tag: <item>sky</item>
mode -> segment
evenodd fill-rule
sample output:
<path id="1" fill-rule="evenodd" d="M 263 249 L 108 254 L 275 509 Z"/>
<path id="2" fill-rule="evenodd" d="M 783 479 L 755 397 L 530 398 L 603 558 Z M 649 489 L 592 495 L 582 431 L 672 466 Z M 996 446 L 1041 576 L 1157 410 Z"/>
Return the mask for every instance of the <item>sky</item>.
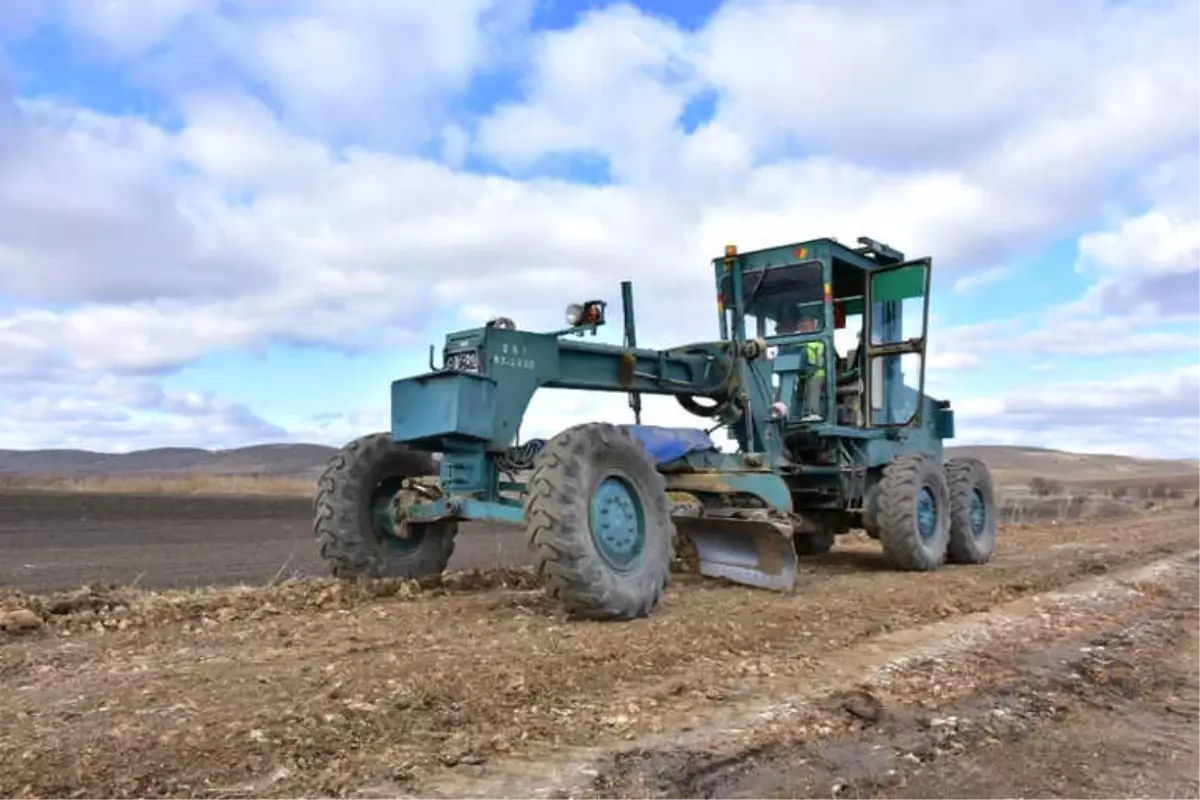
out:
<path id="1" fill-rule="evenodd" d="M 554 330 L 567 303 L 600 296 L 619 308 L 619 281 L 633 279 L 641 345 L 667 346 L 716 337 L 711 261 L 730 242 L 743 251 L 830 235 L 850 244 L 867 235 L 913 256 L 934 258 L 926 389 L 957 409 L 958 443 L 1015 444 L 1160 457 L 1200 456 L 1200 11 L 1195 0 L 656 0 L 616 3 L 551 0 L 7 0 L 0 4 L 0 448 L 64 447 L 114 451 L 163 446 L 231 447 L 284 440 L 337 444 L 387 426 L 390 381 L 427 370 L 429 344 L 502 313 L 526 329 Z M 544 436 L 583 420 L 631 421 L 624 396 L 543 390 L 534 399 L 522 434 Z M 696 422 L 667 398 L 646 399 L 644 421 L 672 426 Z"/>

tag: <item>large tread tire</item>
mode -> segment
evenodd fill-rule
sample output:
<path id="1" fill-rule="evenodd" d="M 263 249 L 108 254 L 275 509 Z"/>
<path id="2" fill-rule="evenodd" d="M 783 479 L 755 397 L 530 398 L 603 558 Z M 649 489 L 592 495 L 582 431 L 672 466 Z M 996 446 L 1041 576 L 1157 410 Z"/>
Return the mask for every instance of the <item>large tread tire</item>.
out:
<path id="1" fill-rule="evenodd" d="M 638 441 L 622 428 L 606 423 L 589 423 L 570 427 L 549 440 L 536 459 L 528 484 L 524 512 L 537 571 L 549 595 L 557 599 L 571 616 L 590 620 L 627 620 L 648 616 L 659 604 L 668 585 L 675 556 L 676 531 L 670 513 L 665 481 Z M 591 500 L 598 483 L 608 475 L 617 475 L 635 491 L 641 504 L 645 533 L 642 554 L 625 569 L 617 569 L 600 553 L 591 530 Z"/>
<path id="2" fill-rule="evenodd" d="M 884 469 L 879 491 L 879 507 L 878 524 L 881 544 L 886 558 L 896 569 L 916 571 L 934 571 L 945 563 L 950 536 L 950 513 L 949 490 L 945 475 L 938 460 L 924 452 L 897 455 Z M 936 520 L 929 538 L 921 537 L 918 524 L 918 496 L 927 488 L 935 501 Z"/>
<path id="3" fill-rule="evenodd" d="M 995 508 L 995 487 L 989 468 L 979 459 L 966 457 L 949 459 L 944 466 L 949 488 L 951 525 L 947 559 L 951 564 L 984 564 L 991 560 L 995 550 L 997 524 Z M 973 499 L 982 501 L 985 517 L 981 528 L 976 531 L 972 523 L 972 511 Z"/>
<path id="4" fill-rule="evenodd" d="M 454 550 L 457 522 L 440 522 L 414 527 L 413 536 L 420 539 L 414 547 L 388 547 L 388 538 L 377 531 L 372 512 L 372 497 L 382 484 L 403 478 L 429 476 L 437 473 L 437 466 L 430 455 L 415 451 L 393 441 L 389 433 L 375 433 L 353 440 L 332 457 L 318 481 L 318 490 L 314 504 L 314 531 L 322 558 L 327 562 L 334 577 L 347 579 L 368 578 L 390 578 L 415 579 L 439 574 L 444 571 Z"/>

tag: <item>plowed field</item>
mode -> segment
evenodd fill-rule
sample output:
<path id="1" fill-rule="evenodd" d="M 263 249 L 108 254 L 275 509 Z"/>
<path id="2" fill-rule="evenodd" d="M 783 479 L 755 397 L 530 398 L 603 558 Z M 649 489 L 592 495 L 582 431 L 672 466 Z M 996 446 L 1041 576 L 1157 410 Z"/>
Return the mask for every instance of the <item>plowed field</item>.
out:
<path id="1" fill-rule="evenodd" d="M 95 581 L 133 584 L 145 588 L 172 588 L 245 584 L 266 585 L 277 578 L 319 576 L 327 574 L 313 543 L 311 498 L 236 496 L 178 496 L 0 490 L 0 586 L 35 591 L 67 589 Z M 519 530 L 465 523 L 450 566 L 454 569 L 527 563 L 527 554 Z"/>

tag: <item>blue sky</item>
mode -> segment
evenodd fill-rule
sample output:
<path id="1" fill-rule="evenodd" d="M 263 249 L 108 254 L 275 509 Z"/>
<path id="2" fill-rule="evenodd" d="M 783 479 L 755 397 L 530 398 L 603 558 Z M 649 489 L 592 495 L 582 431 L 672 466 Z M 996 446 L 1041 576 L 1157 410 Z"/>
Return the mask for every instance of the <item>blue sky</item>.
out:
<path id="1" fill-rule="evenodd" d="M 278 440 L 339 442 L 386 426 L 389 380 L 424 369 L 428 343 L 501 312 L 532 328 L 556 325 L 563 305 L 586 294 L 618 299 L 619 280 L 634 278 L 643 343 L 662 346 L 714 335 L 708 260 L 728 241 L 747 249 L 808 238 L 870 236 L 935 262 L 928 388 L 957 406 L 961 440 L 1182 457 L 1198 455 L 1200 255 L 1197 5 L 1182 0 L 971 3 L 798 0 L 649 0 L 639 3 L 485 0 L 250 3 L 230 0 L 16 1 L 0 12 L 0 441 L 0 447 L 83 447 L 110 451 L 164 445 L 223 447 Z M 544 392 L 530 409 L 529 430 L 547 434 L 583 419 L 626 419 L 624 398 Z M 649 403 L 653 422 L 689 424 L 672 403 Z"/>

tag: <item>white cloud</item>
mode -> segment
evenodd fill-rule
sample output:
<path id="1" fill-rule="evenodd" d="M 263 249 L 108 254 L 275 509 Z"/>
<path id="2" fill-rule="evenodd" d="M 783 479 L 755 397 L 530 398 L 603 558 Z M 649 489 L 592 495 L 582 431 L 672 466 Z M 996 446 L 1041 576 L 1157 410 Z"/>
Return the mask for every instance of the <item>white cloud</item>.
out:
<path id="1" fill-rule="evenodd" d="M 173 182 L 163 169 L 173 147 L 170 135 L 145 121 L 117 118 L 38 101 L 17 107 L 18 122 L 0 144 L 0 293 L 37 300 L 62 301 L 92 300 L 121 302 L 146 292 L 192 296 L 218 292 L 232 279 L 237 243 L 205 241 L 194 217 L 207 211 L 191 203 L 196 197 Z"/>
<path id="2" fill-rule="evenodd" d="M 454 169 L 461 168 L 469 152 L 470 142 L 470 134 L 460 125 L 450 123 L 443 126 L 441 133 L 441 146 L 440 150 L 442 162 Z"/>
<path id="3" fill-rule="evenodd" d="M 1076 300 L 1012 318 L 953 328 L 942 335 L 963 351 L 1094 357 L 1142 358 L 1166 354 L 1195 353 L 1200 347 L 1200 332 L 1194 327 L 1200 314 L 1200 185 L 1193 158 L 1171 160 L 1148 171 L 1145 193 L 1152 206 L 1148 210 L 1128 216 L 1116 216 L 1110 228 L 1086 233 L 1078 238 L 1075 271 L 1095 280 Z"/>
<path id="4" fill-rule="evenodd" d="M 1094 36 L 1105 23 L 1093 2 L 1062 2 L 1053 7 L 1031 0 L 982 5 L 945 2 L 886 3 L 882 2 L 807 3 L 746 0 L 725 4 L 700 36 L 702 71 L 723 94 L 721 118 L 734 121 L 763 144 L 779 143 L 794 135 L 804 147 L 872 160 L 901 158 L 935 163 L 956 162 L 976 148 L 998 144 L 1012 128 L 1072 99 L 1081 81 L 1091 81 L 1090 69 L 1111 54 L 1113 41 L 1091 53 L 1080 47 L 1083 36 Z M 1031 13 L 1039 19 L 1036 29 L 1029 24 Z M 937 41 L 937 47 L 915 44 Z"/>
<path id="5" fill-rule="evenodd" d="M 839 4 L 738 0 L 726 3 L 702 31 L 687 38 L 676 28 L 622 6 L 593 12 L 579 28 L 544 35 L 530 91 L 522 104 L 504 107 L 480 127 L 484 150 L 528 162 L 542 154 L 573 149 L 606 156 L 619 174 L 640 183 L 660 183 L 683 164 L 699 172 L 674 176 L 687 191 L 710 191 L 737 203 L 746 216 L 798 220 L 830 196 L 835 204 L 849 177 L 809 170 L 799 176 L 786 164 L 774 176 L 787 181 L 778 191 L 762 184 L 773 176 L 769 170 L 743 172 L 730 184 L 721 168 L 777 157 L 791 147 L 822 154 L 834 173 L 857 161 L 858 183 L 891 184 L 890 164 L 905 163 L 909 193 L 890 185 L 888 211 L 904 220 L 871 228 L 923 250 L 950 251 L 961 260 L 980 260 L 1026 249 L 1065 225 L 1087 219 L 1101 209 L 1100 199 L 1122 175 L 1194 143 L 1200 86 L 1194 67 L 1196 8 L 1189 2 L 1162 3 L 1154 14 L 1082 0 L 1047 6 L 1033 0 L 983 6 L 935 0 L 898 6 L 866 0 Z M 711 89 L 718 91 L 712 142 L 684 137 L 675 121 L 689 94 Z M 908 215 L 940 216 L 934 237 Z M 588 79 L 573 80 L 575 59 L 595 62 Z M 699 164 L 695 149 L 716 151 L 708 170 Z M 956 252 L 944 239 L 958 229 L 965 248 Z M 896 42 L 938 41 L 937 48 L 898 46 Z M 873 222 L 875 209 L 865 209 L 858 218 Z M 851 41 L 855 58 L 844 56 Z"/>
<path id="6" fill-rule="evenodd" d="M 995 397 L 963 399 L 955 402 L 960 439 L 965 443 L 1018 444 L 1043 446 L 1080 452 L 1107 452 L 1138 456 L 1195 457 L 1200 443 L 1200 367 L 1190 366 L 1164 372 L 1124 373 L 1107 380 L 1030 384 Z"/>
<path id="7" fill-rule="evenodd" d="M 10 397 L 28 382 L 53 378 L 62 389 L 26 410 L 126 408 L 124 399 L 95 393 L 98 380 L 138 381 L 216 350 L 255 347 L 280 339 L 348 347 L 378 341 L 414 344 L 435 315 L 476 321 L 501 312 L 534 329 L 557 326 L 565 302 L 599 295 L 616 303 L 619 280 L 634 277 L 643 344 L 667 345 L 714 335 L 711 259 L 729 241 L 745 249 L 811 237 L 872 235 L 915 255 L 931 253 L 946 284 L 964 291 L 1001 275 L 983 268 L 1033 250 L 1063 227 L 1123 203 L 1122 180 L 1141 174 L 1154 209 L 1080 241 L 1081 252 L 1102 286 L 1137 284 L 1159 294 L 1170 287 L 1146 281 L 1194 275 L 1197 220 L 1179 199 L 1179 167 L 1149 174 L 1192 144 L 1198 131 L 1194 8 L 1166 2 L 1155 16 L 1088 0 L 1046 4 L 878 3 L 730 2 L 697 33 L 620 4 L 591 12 L 574 27 L 526 38 L 520 31 L 533 6 L 526 0 L 335 4 L 325 0 L 247 7 L 169 0 L 139 16 L 136 3 L 66 3 L 60 9 L 73 24 L 144 70 L 162 67 L 178 118 L 172 126 L 76 109 L 63 100 L 24 101 L 10 111 L 16 134 L 0 140 L 0 368 Z M 933 333 L 929 369 L 968 373 L 996 350 L 1104 355 L 1113 329 L 1129 352 L 1154 353 L 1195 346 L 1195 336 L 1150 329 L 1108 306 L 1084 313 Z M 593 186 L 455 171 L 471 156 L 486 155 L 522 174 L 546 156 L 564 152 L 604 155 L 619 185 Z M 520 96 L 477 121 L 448 118 L 449 103 L 483 69 L 504 60 L 529 66 Z M 578 401 L 553 394 L 534 409 L 551 426 L 575 413 L 628 415 L 622 395 Z M 715 117 L 688 135 L 677 121 L 690 101 L 716 91 Z M 332 418 L 298 425 L 325 436 L 354 426 Z M 450 167 L 406 154 L 420 144 L 437 148 Z M 695 423 L 668 400 L 656 403 L 667 419 Z M 126 442 L 138 421 L 107 429 Z"/>
<path id="8" fill-rule="evenodd" d="M 1140 216 L 1124 220 L 1114 230 L 1085 234 L 1079 241 L 1079 261 L 1076 269 L 1101 276 L 1073 309 L 1076 313 L 1185 315 L 1192 316 L 1200 312 L 1200 217 L 1180 206 L 1168 206 L 1153 209 Z"/>
<path id="9" fill-rule="evenodd" d="M 1080 257 L 1085 265 L 1116 273 L 1184 273 L 1196 271 L 1200 266 L 1200 220 L 1186 218 L 1170 209 L 1154 209 L 1141 216 L 1124 220 L 1117 230 L 1087 234 L 1080 238 L 1079 245 Z"/>
<path id="10" fill-rule="evenodd" d="M 238 446 L 285 439 L 289 433 L 278 425 L 266 421 L 245 406 L 229 402 L 211 394 L 167 392 L 153 380 L 105 377 L 86 385 L 72 386 L 66 383 L 22 384 L 16 392 L 11 385 L 0 400 L 0 439 L 6 448 L 48 447 L 116 451 L 173 446 Z"/>
<path id="11" fill-rule="evenodd" d="M 363 0 L 347 4 L 332 0 L 291 0 L 286 3 L 221 3 L 216 0 L 62 0 L 56 10 L 64 20 L 118 57 L 134 62 L 143 81 L 180 90 L 253 86 L 269 95 L 290 124 L 311 135 L 353 138 L 386 146 L 409 147 L 427 140 L 448 112 L 448 97 L 465 89 L 484 66 L 509 63 L 521 45 L 520 35 L 533 9 L 533 0 L 440 0 L 436 4 L 409 0 Z"/>
<path id="12" fill-rule="evenodd" d="M 1194 351 L 1200 346 L 1200 337 L 1195 333 L 1149 330 L 1144 328 L 1154 321 L 1143 318 L 1118 316 L 1081 318 L 1062 315 L 1054 308 L 1040 315 L 1027 315 L 977 324 L 952 327 L 937 335 L 957 353 L 1016 353 L 1026 356 L 1049 356 L 1053 355 L 1139 357 Z"/>
<path id="13" fill-rule="evenodd" d="M 933 372 L 947 372 L 967 370 L 978 367 L 982 360 L 977 354 L 958 352 L 936 353 L 931 346 L 927 359 L 927 369 Z"/>
<path id="14" fill-rule="evenodd" d="M 220 0 L 156 0 L 149 2 L 142 0 L 60 0 L 62 13 L 69 24 L 103 43 L 120 57 L 134 57 L 142 54 L 156 43 L 176 32 L 190 18 L 212 13 L 218 6 Z"/>
<path id="15" fill-rule="evenodd" d="M 630 5 L 621 4 L 585 14 L 574 28 L 542 34 L 536 46 L 526 102 L 504 105 L 480 124 L 479 145 L 483 153 L 519 169 L 529 166 L 545 155 L 558 152 L 601 152 L 609 156 L 615 177 L 622 180 L 664 177 L 658 168 L 671 162 L 680 138 L 675 125 L 689 97 L 697 89 L 686 35 L 673 23 L 648 16 Z"/>
<path id="16" fill-rule="evenodd" d="M 1012 273 L 1012 269 L 1006 265 L 986 269 L 966 275 L 956 280 L 953 285 L 954 293 L 964 294 L 1001 281 Z"/>
<path id="17" fill-rule="evenodd" d="M 308 131 L 335 134 L 356 130 L 377 136 L 389 125 L 409 117 L 421 120 L 427 116 L 428 105 L 442 103 L 446 92 L 463 89 L 486 54 L 479 28 L 480 17 L 497 5 L 489 0 L 455 0 L 435 4 L 380 2 L 335 5 L 324 0 L 310 0 L 292 8 L 284 15 L 268 14 L 247 24 L 236 57 L 250 75 L 268 83 L 289 118 Z M 403 125 L 401 131 L 425 134 L 418 126 Z"/>

